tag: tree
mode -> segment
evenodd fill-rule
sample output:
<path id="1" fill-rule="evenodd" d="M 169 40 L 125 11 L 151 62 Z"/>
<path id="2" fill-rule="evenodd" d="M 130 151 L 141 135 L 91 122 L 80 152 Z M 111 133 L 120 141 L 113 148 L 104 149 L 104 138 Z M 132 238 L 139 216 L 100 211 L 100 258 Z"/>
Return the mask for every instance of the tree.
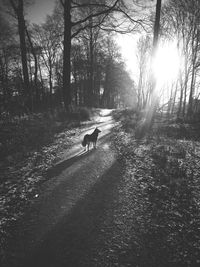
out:
<path id="1" fill-rule="evenodd" d="M 103 77 L 103 92 L 101 98 L 101 102 L 103 107 L 114 108 L 132 106 L 134 106 L 136 97 L 136 92 L 134 87 L 134 83 L 127 71 L 126 72 L 125 66 L 120 53 L 120 50 L 115 41 L 112 34 L 108 34 L 104 40 L 103 39 L 101 58 L 103 58 L 103 69 L 104 73 Z"/>
<path id="2" fill-rule="evenodd" d="M 199 1 L 195 0 L 187 1 L 179 0 L 170 0 L 164 10 L 165 15 L 165 19 L 168 23 L 168 29 L 164 28 L 170 37 L 177 39 L 177 44 L 183 63 L 181 71 L 180 69 L 179 82 L 179 100 L 177 112 L 177 116 L 187 116 L 191 117 L 193 110 L 193 102 L 195 95 L 199 95 L 195 88 L 197 88 L 196 83 L 197 85 L 198 79 L 197 79 L 200 69 L 200 65 L 198 64 L 200 57 L 200 47 L 199 28 L 200 14 Z"/>
<path id="3" fill-rule="evenodd" d="M 24 93 L 27 97 L 29 100 L 29 108 L 30 106 L 30 89 L 29 78 L 27 62 L 27 56 L 26 37 L 26 28 L 24 16 L 24 1 L 22 0 L 9 0 L 12 7 L 17 17 L 18 25 L 18 29 L 20 40 L 20 45 L 21 55 L 22 65 L 24 84 Z"/>
<path id="4" fill-rule="evenodd" d="M 141 21 L 136 21 L 132 19 L 128 16 L 124 10 L 126 7 L 123 1 L 118 0 L 112 1 L 76 1 L 60 0 L 63 7 L 64 19 L 64 42 L 63 65 L 63 92 L 65 107 L 67 111 L 70 111 L 71 98 L 70 85 L 70 75 L 71 71 L 70 58 L 71 44 L 71 40 L 76 37 L 79 33 L 87 28 L 92 29 L 96 27 L 101 27 L 104 21 L 108 18 L 109 14 L 116 12 L 121 13 L 133 22 L 137 24 L 141 23 Z M 89 9 L 91 12 L 84 17 L 79 17 L 76 21 L 72 21 L 71 16 L 71 12 L 76 10 L 80 10 L 83 9 Z M 94 19 L 100 17 L 102 19 L 93 21 Z M 117 31 L 117 27 L 113 25 L 113 29 Z M 91 72 L 91 84 L 93 78 Z M 132 30 L 129 27 L 127 30 L 128 31 Z M 119 21 L 117 24 L 119 25 Z M 111 30 L 111 28 L 108 29 Z M 92 65 L 92 59 L 91 62 Z"/>
<path id="5" fill-rule="evenodd" d="M 71 65 L 70 61 L 71 49 L 71 31 L 72 27 L 71 16 L 71 1 L 63 0 L 62 2 L 61 0 L 64 9 L 63 14 L 64 12 L 64 39 L 63 50 L 64 48 L 63 55 L 63 98 L 66 111 L 70 112 L 71 96 L 71 91 L 70 87 L 71 79 L 70 74 L 71 76 Z"/>
<path id="6" fill-rule="evenodd" d="M 104 89 L 102 97 L 102 106 L 105 107 L 109 108 L 128 107 L 135 107 L 136 92 L 134 87 L 134 83 L 130 76 L 126 70 L 123 62 L 118 62 L 113 59 L 110 58 L 109 62 L 106 69 L 105 78 L 105 82 Z"/>
<path id="7" fill-rule="evenodd" d="M 148 84 L 149 74 L 149 65 L 150 61 L 151 45 L 151 41 L 150 36 L 142 36 L 139 40 L 137 45 L 137 49 L 138 69 L 138 74 L 137 93 L 137 106 L 138 110 L 144 109 L 147 104 L 149 96 L 149 88 Z"/>
<path id="8" fill-rule="evenodd" d="M 157 96 L 155 91 L 156 85 L 156 78 L 154 75 L 153 71 L 151 71 L 150 76 L 150 82 L 149 80 L 150 86 L 150 92 L 147 105 L 146 114 L 146 125 L 145 127 L 149 128 L 151 125 L 154 118 L 155 113 L 158 105 L 158 96 Z M 152 51 L 151 60 L 151 64 L 152 64 L 156 54 L 158 47 L 159 38 L 160 28 L 160 24 L 161 4 L 161 0 L 157 0 L 156 9 L 155 20 L 154 24 L 153 41 Z"/>
<path id="9" fill-rule="evenodd" d="M 136 136 L 140 138 L 151 128 L 155 115 L 158 105 L 158 97 L 156 93 L 156 77 L 155 77 L 151 65 L 151 68 L 149 76 L 149 85 L 150 89 L 148 97 L 148 101 L 146 107 L 146 112 L 144 120 L 139 124 L 136 130 Z M 156 10 L 154 26 L 153 35 L 153 41 L 151 57 L 151 63 L 150 63 L 152 66 L 158 47 L 159 38 L 160 30 L 160 24 L 161 4 L 161 0 L 157 0 L 156 6 Z"/>
<path id="10" fill-rule="evenodd" d="M 152 63 L 154 59 L 155 58 L 158 47 L 159 38 L 160 28 L 160 20 L 161 8 L 161 4 L 162 0 L 157 0 L 156 6 L 156 10 L 154 27 L 153 38 L 152 57 Z M 156 77 L 155 79 L 154 74 L 152 71 L 151 76 L 151 83 L 152 89 L 151 87 L 150 102 L 151 100 L 150 112 L 148 112 L 149 116 L 148 120 L 151 121 L 156 109 L 157 105 L 157 96 L 155 95 L 156 81 Z"/>
<path id="11" fill-rule="evenodd" d="M 9 80 L 9 76 L 11 68 L 11 61 L 13 53 L 13 49 L 11 49 L 12 46 L 14 42 L 12 32 L 12 30 L 8 22 L 1 15 L 0 17 L 0 96 L 1 94 L 0 102 L 1 110 L 0 108 L 0 113 L 4 112 L 6 108 L 6 105 L 10 99 L 12 95 L 12 92 Z"/>
<path id="12" fill-rule="evenodd" d="M 29 42 L 30 50 L 31 53 L 34 59 L 34 88 L 36 92 L 35 91 L 36 95 L 36 103 L 39 104 L 39 98 L 38 81 L 38 63 L 37 54 L 37 50 L 34 46 L 31 36 L 28 30 L 26 28 L 26 34 Z M 33 86 L 32 89 L 33 91 Z M 34 104 L 33 107 L 34 109 Z M 33 98 L 33 95 L 32 96 Z"/>
<path id="13" fill-rule="evenodd" d="M 41 25 L 34 25 L 33 30 L 34 36 L 34 40 L 36 45 L 41 48 L 41 56 L 48 73 L 49 85 L 49 107 L 52 108 L 52 104 L 53 84 L 53 80 L 55 65 L 58 57 L 61 52 L 60 48 L 60 44 L 61 40 L 58 38 L 57 31 L 57 26 L 53 17 L 51 16 L 47 16 L 45 23 Z"/>

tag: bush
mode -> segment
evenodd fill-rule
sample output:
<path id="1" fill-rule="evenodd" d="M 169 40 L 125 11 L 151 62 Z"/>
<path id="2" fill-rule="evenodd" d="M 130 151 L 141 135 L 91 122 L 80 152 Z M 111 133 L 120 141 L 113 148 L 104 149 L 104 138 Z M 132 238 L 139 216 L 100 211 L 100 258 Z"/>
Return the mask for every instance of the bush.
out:
<path id="1" fill-rule="evenodd" d="M 89 109 L 85 107 L 80 107 L 78 110 L 80 116 L 80 120 L 83 121 L 90 120 L 90 118 L 91 114 Z"/>
<path id="2" fill-rule="evenodd" d="M 47 144 L 53 140 L 54 134 L 67 128 L 80 126 L 80 121 L 90 120 L 90 110 L 84 107 L 76 109 L 73 113 L 69 114 L 63 109 L 59 110 L 55 113 L 48 112 L 37 114 L 32 114 L 25 120 L 15 121 L 9 122 L 5 122 L 0 125 L 1 130 L 0 133 L 0 158 L 4 158 L 14 153 L 19 152 L 25 152 L 36 148 L 37 149 L 43 145 Z"/>
<path id="3" fill-rule="evenodd" d="M 56 116 L 58 121 L 62 121 L 62 122 L 67 120 L 69 116 L 68 116 L 66 111 L 63 109 L 61 110 L 59 110 L 57 114 L 57 116 Z"/>
<path id="4" fill-rule="evenodd" d="M 90 120 L 90 118 L 91 114 L 89 109 L 85 107 L 78 107 L 80 108 L 76 108 L 75 111 L 74 110 L 72 114 L 70 114 L 70 118 L 75 120 L 84 121 Z"/>
<path id="5" fill-rule="evenodd" d="M 85 107 L 80 107 L 78 108 L 74 108 L 72 112 L 70 113 L 68 113 L 64 110 L 66 109 L 59 110 L 56 115 L 56 119 L 59 121 L 63 122 L 66 121 L 73 121 L 71 120 L 79 121 L 83 121 L 90 120 L 91 113 L 89 109 Z"/>
<path id="6" fill-rule="evenodd" d="M 113 116 L 116 121 L 121 121 L 123 129 L 127 132 L 132 132 L 135 128 L 137 124 L 140 114 L 139 112 L 134 109 L 123 109 L 125 110 L 115 111 L 113 112 Z"/>

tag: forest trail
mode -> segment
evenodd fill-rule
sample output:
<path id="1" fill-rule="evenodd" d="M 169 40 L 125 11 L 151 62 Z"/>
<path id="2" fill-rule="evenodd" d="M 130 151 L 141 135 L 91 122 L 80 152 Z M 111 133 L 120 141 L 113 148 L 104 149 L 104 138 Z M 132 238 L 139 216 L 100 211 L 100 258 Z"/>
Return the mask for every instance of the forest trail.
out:
<path id="1" fill-rule="evenodd" d="M 191 127 L 171 124 L 159 128 L 159 134 L 155 132 L 147 138 L 139 141 L 134 138 L 134 131 L 125 132 L 123 127 L 128 127 L 126 123 L 130 121 L 130 115 L 126 113 L 127 119 L 121 121 L 121 126 L 115 128 L 115 123 L 110 116 L 105 114 L 99 117 L 95 124 L 86 125 L 73 135 L 73 146 L 68 150 L 63 149 L 63 158 L 49 169 L 33 206 L 15 228 L 16 234 L 11 236 L 8 263 L 0 266 L 10 267 L 71 267 L 152 266 L 199 266 L 199 235 L 199 196 L 200 189 L 199 176 L 199 139 L 194 138 L 199 131 L 192 135 Z M 85 133 L 91 133 L 96 125 L 102 130 L 97 149 L 85 153 L 80 143 Z M 187 236 L 190 242 L 183 243 L 183 236 Z M 115 116 L 116 121 L 120 121 L 120 119 Z M 189 139 L 183 138 L 185 136 L 191 137 Z"/>
<path id="2" fill-rule="evenodd" d="M 96 183 L 98 183 L 105 174 L 112 166 L 116 164 L 116 157 L 115 153 L 111 147 L 110 139 L 112 135 L 112 129 L 116 124 L 108 112 L 105 112 L 96 122 L 96 124 L 83 131 L 77 139 L 72 147 L 64 152 L 63 158 L 64 159 L 48 170 L 47 175 L 49 179 L 42 185 L 42 193 L 37 199 L 29 211 L 15 229 L 16 234 L 14 238 L 12 238 L 12 253 L 13 257 L 9 259 L 10 264 L 18 266 L 19 263 L 22 264 L 23 259 L 32 254 L 35 250 L 37 251 L 39 245 L 46 241 L 50 237 L 52 232 L 55 233 L 59 227 L 69 217 L 76 205 L 81 205 L 82 200 L 87 196 L 88 192 L 92 191 Z M 88 152 L 80 145 L 85 133 L 89 133 L 93 131 L 94 127 L 98 127 L 101 131 L 97 145 L 97 149 L 92 149 Z M 32 266 L 41 266 L 38 261 L 36 265 Z M 42 266 L 46 266 L 43 261 Z M 105 178 L 109 180 L 109 176 Z M 30 261 L 29 264 L 25 266 L 30 266 Z M 53 266 L 58 266 L 54 264 Z M 45 259 L 47 260 L 48 256 Z"/>

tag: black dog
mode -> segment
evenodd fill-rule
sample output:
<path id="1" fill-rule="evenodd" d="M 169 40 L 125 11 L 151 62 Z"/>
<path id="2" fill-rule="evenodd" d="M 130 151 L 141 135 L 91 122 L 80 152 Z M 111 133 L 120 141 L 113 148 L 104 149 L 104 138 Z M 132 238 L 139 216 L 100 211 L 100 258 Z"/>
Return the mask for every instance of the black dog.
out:
<path id="1" fill-rule="evenodd" d="M 101 131 L 97 128 L 95 128 L 94 132 L 91 134 L 90 135 L 88 134 L 85 135 L 83 140 L 82 142 L 82 146 L 85 147 L 87 146 L 89 152 L 89 150 L 90 143 L 93 143 L 93 148 L 97 149 L 96 148 L 96 146 L 98 135 Z"/>

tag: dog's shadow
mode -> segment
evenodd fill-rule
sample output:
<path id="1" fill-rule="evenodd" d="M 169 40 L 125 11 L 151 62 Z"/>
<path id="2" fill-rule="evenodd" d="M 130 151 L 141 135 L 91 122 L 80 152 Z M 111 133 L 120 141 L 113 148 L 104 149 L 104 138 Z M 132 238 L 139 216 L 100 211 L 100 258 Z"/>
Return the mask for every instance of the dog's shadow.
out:
<path id="1" fill-rule="evenodd" d="M 56 165 L 52 167 L 47 170 L 46 175 L 49 178 L 51 178 L 55 176 L 58 176 L 61 172 L 69 167 L 82 158 L 89 154 L 93 152 L 94 149 L 92 149 L 88 151 L 87 150 L 83 150 L 78 153 L 72 157 L 65 160 L 56 164 Z"/>

